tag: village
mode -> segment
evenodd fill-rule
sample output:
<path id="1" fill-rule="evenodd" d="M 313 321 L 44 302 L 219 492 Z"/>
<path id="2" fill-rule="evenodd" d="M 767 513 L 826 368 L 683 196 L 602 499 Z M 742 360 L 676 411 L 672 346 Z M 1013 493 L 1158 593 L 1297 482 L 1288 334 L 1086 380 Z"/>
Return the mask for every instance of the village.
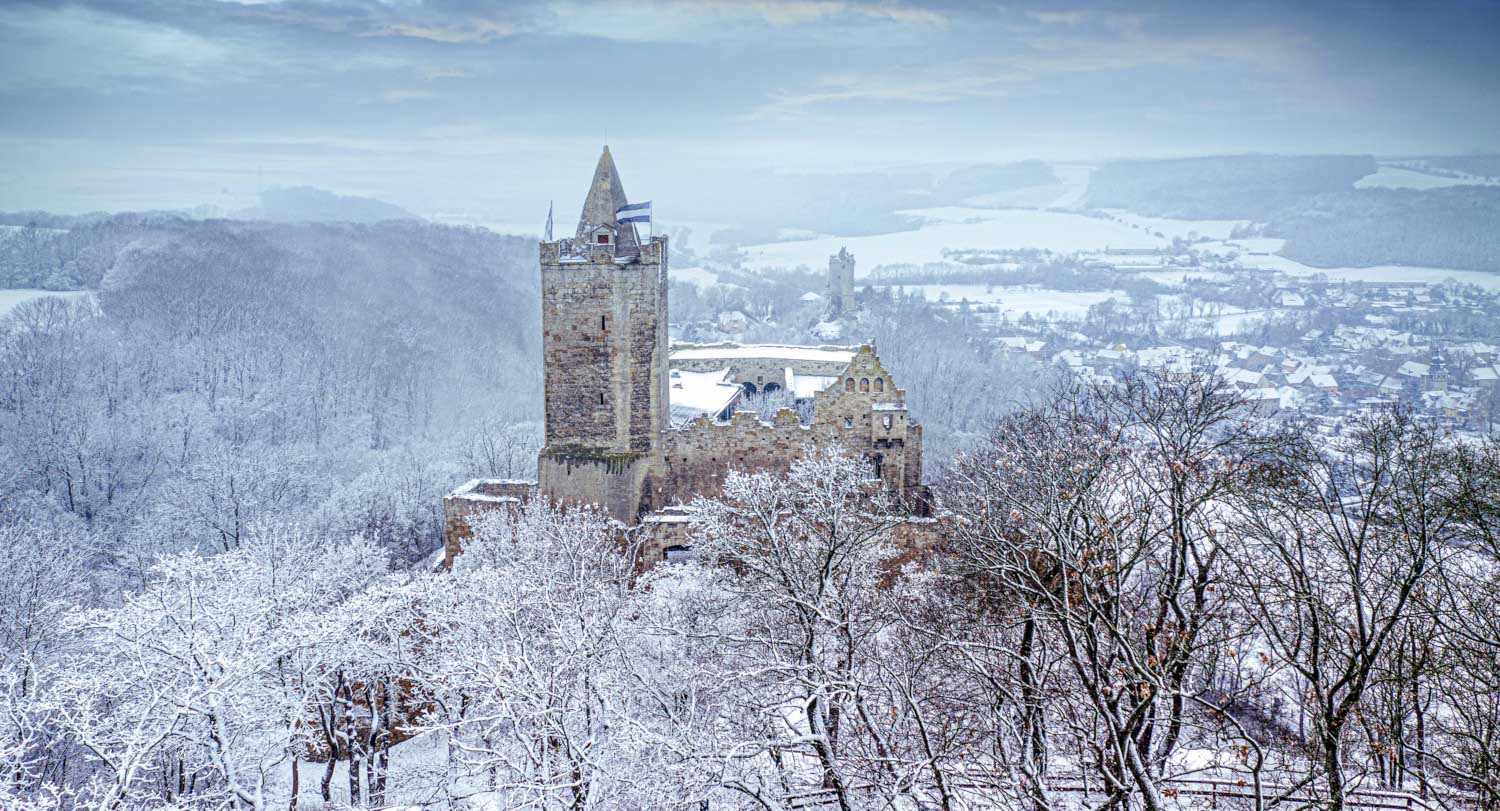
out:
<path id="1" fill-rule="evenodd" d="M 1203 247 L 1183 241 L 1170 248 L 1085 251 L 1064 255 L 1030 251 L 992 253 L 950 251 L 950 261 L 922 266 L 878 265 L 857 280 L 857 298 L 918 298 L 942 317 L 988 341 L 994 353 L 1022 358 L 1086 384 L 1110 386 L 1134 368 L 1184 373 L 1193 368 L 1214 368 L 1233 383 L 1259 414 L 1280 419 L 1308 418 L 1330 433 L 1352 419 L 1401 402 L 1422 417 L 1461 432 L 1489 433 L 1500 419 L 1500 346 L 1489 339 L 1500 325 L 1500 290 L 1424 269 L 1380 269 L 1309 275 L 1253 266 L 1270 254 L 1250 255 L 1229 240 Z M 825 292 L 807 290 L 789 317 L 754 319 L 757 290 L 741 288 L 724 299 L 747 306 L 718 312 L 712 320 L 673 324 L 675 329 L 697 341 L 734 340 L 776 334 L 773 325 L 806 324 L 812 336 L 833 338 L 862 329 L 858 316 L 842 323 L 827 321 Z M 806 277 L 787 272 L 786 284 Z"/>

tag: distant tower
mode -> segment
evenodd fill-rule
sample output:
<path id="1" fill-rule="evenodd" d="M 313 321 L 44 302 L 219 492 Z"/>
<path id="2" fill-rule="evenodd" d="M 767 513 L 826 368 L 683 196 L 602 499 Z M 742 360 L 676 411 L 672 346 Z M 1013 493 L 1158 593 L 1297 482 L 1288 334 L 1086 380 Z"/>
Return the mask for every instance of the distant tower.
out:
<path id="1" fill-rule="evenodd" d="M 1430 360 L 1429 379 L 1429 390 L 1438 391 L 1446 391 L 1449 381 L 1449 371 L 1444 363 L 1442 354 L 1440 350 L 1435 350 Z"/>
<path id="2" fill-rule="evenodd" d="M 667 237 L 657 236 L 642 244 L 633 224 L 617 222 L 615 212 L 628 202 L 608 147 L 603 148 L 574 238 L 540 243 L 542 303 L 545 444 L 538 461 L 540 492 L 558 502 L 599 502 L 617 519 L 632 524 L 649 492 L 649 476 L 660 453 L 661 433 L 669 427 L 667 277 Z"/>
<path id="3" fill-rule="evenodd" d="M 829 284 L 828 289 L 829 317 L 834 318 L 843 317 L 854 310 L 854 276 L 855 260 L 853 255 L 848 252 L 846 247 L 841 247 L 838 254 L 829 257 Z"/>

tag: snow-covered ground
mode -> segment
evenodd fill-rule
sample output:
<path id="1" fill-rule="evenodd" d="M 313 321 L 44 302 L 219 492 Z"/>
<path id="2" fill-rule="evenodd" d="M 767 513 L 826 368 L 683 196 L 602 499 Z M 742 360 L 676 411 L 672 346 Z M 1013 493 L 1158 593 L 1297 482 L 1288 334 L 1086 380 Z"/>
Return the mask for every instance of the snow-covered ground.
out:
<path id="1" fill-rule="evenodd" d="M 758 269 L 804 265 L 811 268 L 825 268 L 829 257 L 845 246 L 860 259 L 856 272 L 862 276 L 879 264 L 918 264 L 942 261 L 944 248 L 991 250 L 1037 248 L 1066 253 L 1082 250 L 1159 247 L 1167 245 L 1169 241 L 1117 221 L 1057 211 L 941 207 L 897 212 L 919 223 L 913 230 L 859 237 L 830 237 L 747 246 L 744 250 L 747 268 Z"/>
<path id="2" fill-rule="evenodd" d="M 1388 265 L 1361 267 L 1316 268 L 1276 254 L 1283 246 L 1284 240 L 1276 238 L 1242 238 L 1230 240 L 1202 243 L 1195 248 L 1223 255 L 1233 251 L 1238 253 L 1237 262 L 1244 267 L 1282 272 L 1294 276 L 1308 276 L 1325 273 L 1331 281 L 1360 281 L 1372 283 L 1420 282 L 1437 283 L 1450 280 L 1475 285 L 1491 291 L 1500 291 L 1500 273 L 1427 267 Z"/>
<path id="3" fill-rule="evenodd" d="M 1160 234 L 1167 239 L 1178 238 L 1192 240 L 1200 238 L 1216 240 L 1228 240 L 1234 228 L 1247 224 L 1242 220 L 1190 220 L 1143 216 L 1121 209 L 1104 209 L 1103 213 L 1125 226 L 1149 233 Z"/>
<path id="4" fill-rule="evenodd" d="M 1049 183 L 984 194 L 968 198 L 963 201 L 966 205 L 978 207 L 1004 207 L 1049 208 L 1053 202 L 1067 193 L 1066 187 L 1059 183 Z"/>
<path id="5" fill-rule="evenodd" d="M 1090 176 L 1095 167 L 1091 165 L 1073 164 L 1052 164 L 1052 169 L 1057 178 L 1056 182 L 979 195 L 964 201 L 968 205 L 980 207 L 1016 207 L 1061 210 L 1079 210 L 1085 207 Z"/>
<path id="6" fill-rule="evenodd" d="M 669 266 L 669 277 L 671 281 L 691 284 L 700 289 L 712 287 L 721 283 L 716 273 L 702 267 L 689 267 L 681 268 Z"/>
<path id="7" fill-rule="evenodd" d="M 1096 167 L 1092 165 L 1072 164 L 1055 164 L 1051 167 L 1060 180 L 1062 188 L 1061 194 L 1047 206 L 1053 209 L 1082 209 L 1086 203 L 1088 187 L 1092 173 Z"/>
<path id="8" fill-rule="evenodd" d="M 30 289 L 0 289 L 0 318 L 7 316 L 14 308 L 27 301 L 47 296 L 56 296 L 71 299 L 77 299 L 91 295 L 91 291 L 54 291 Z"/>
<path id="9" fill-rule="evenodd" d="M 430 733 L 394 746 L 390 750 L 389 791 L 386 808 L 397 809 L 429 807 L 444 800 L 444 759 L 446 755 L 446 738 L 440 734 Z M 300 784 L 298 810 L 324 809 L 320 787 L 327 763 L 299 760 Z M 350 797 L 347 760 L 335 763 L 334 777 L 330 785 L 332 799 L 337 804 L 347 804 Z M 275 797 L 289 797 L 290 765 L 284 765 L 273 772 L 271 792 Z"/>
<path id="10" fill-rule="evenodd" d="M 1172 269 L 1137 271 L 1130 274 L 1139 279 L 1151 281 L 1167 287 L 1182 287 L 1188 278 L 1219 282 L 1226 281 L 1231 277 L 1227 273 L 1190 268 Z"/>
<path id="11" fill-rule="evenodd" d="M 1129 297 L 1122 291 L 1060 291 L 1033 285 L 991 286 L 980 284 L 936 284 L 932 285 L 909 285 L 898 288 L 908 293 L 920 293 L 926 301 L 947 303 L 951 307 L 956 307 L 965 299 L 974 307 L 996 308 L 1008 318 L 1016 319 L 1028 313 L 1038 318 L 1078 319 L 1084 316 L 1090 306 L 1112 299 L 1125 303 Z"/>
<path id="12" fill-rule="evenodd" d="M 1398 166 L 1381 165 L 1376 172 L 1361 178 L 1353 184 L 1357 188 L 1393 188 L 1426 189 L 1460 185 L 1495 185 L 1497 181 L 1474 176 L 1452 177 L 1432 174 Z"/>

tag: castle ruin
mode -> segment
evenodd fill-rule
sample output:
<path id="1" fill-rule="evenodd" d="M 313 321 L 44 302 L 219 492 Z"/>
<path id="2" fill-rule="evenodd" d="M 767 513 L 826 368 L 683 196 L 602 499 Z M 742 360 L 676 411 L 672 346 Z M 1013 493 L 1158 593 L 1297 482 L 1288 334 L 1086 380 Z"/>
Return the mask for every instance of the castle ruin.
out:
<path id="1" fill-rule="evenodd" d="M 658 535 L 654 552 L 661 560 L 682 544 L 688 518 L 681 508 L 699 495 L 717 495 L 728 471 L 784 471 L 813 448 L 840 447 L 869 461 L 869 476 L 917 514 L 928 503 L 922 481 L 922 428 L 909 417 L 905 396 L 870 346 L 668 345 L 668 247 L 665 235 L 642 240 L 633 223 L 619 223 L 615 213 L 628 202 L 608 147 L 600 156 L 574 237 L 540 242 L 544 383 L 544 445 L 539 454 L 536 481 L 473 480 L 444 498 L 446 559 L 459 553 L 471 517 L 491 510 L 511 508 L 539 495 L 556 504 L 597 504 L 626 527 L 644 527 Z M 747 396 L 783 391 L 804 409 L 782 408 L 769 422 L 740 407 Z M 853 257 L 843 250 L 834 258 L 847 293 L 833 299 L 845 303 L 852 292 Z"/>
<path id="2" fill-rule="evenodd" d="M 839 253 L 829 257 L 828 318 L 835 319 L 847 316 L 855 310 L 854 291 L 855 257 L 847 251 L 847 247 L 841 247 Z"/>

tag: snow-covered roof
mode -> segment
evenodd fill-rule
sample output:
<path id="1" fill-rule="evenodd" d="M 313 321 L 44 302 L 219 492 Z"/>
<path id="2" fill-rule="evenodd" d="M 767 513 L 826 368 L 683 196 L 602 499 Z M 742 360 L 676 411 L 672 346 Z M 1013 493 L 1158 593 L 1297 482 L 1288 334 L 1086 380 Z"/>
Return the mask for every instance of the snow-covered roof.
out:
<path id="1" fill-rule="evenodd" d="M 730 369 L 726 369 L 710 372 L 695 372 L 675 369 L 671 371 L 670 400 L 670 418 L 674 426 L 682 425 L 703 414 L 718 415 L 728 408 L 744 390 L 730 380 Z"/>
<path id="2" fill-rule="evenodd" d="M 827 388 L 839 379 L 834 376 L 800 375 L 787 369 L 787 388 L 793 392 L 793 396 L 798 399 L 812 398 L 817 392 Z"/>
<path id="3" fill-rule="evenodd" d="M 1430 371 L 1429 365 L 1412 361 L 1407 361 L 1398 368 L 1397 374 L 1404 376 L 1418 378 L 1427 376 Z"/>
<path id="4" fill-rule="evenodd" d="M 447 497 L 463 500 L 496 503 L 520 503 L 521 498 L 515 494 L 536 487 L 538 483 L 534 480 L 518 479 L 479 478 L 469 480 L 449 493 Z"/>
<path id="5" fill-rule="evenodd" d="M 773 344 L 749 345 L 731 344 L 727 345 L 704 347 L 686 347 L 672 350 L 670 357 L 671 361 L 693 360 L 779 359 L 783 360 L 822 361 L 848 364 L 853 359 L 858 347 L 777 345 Z"/>

